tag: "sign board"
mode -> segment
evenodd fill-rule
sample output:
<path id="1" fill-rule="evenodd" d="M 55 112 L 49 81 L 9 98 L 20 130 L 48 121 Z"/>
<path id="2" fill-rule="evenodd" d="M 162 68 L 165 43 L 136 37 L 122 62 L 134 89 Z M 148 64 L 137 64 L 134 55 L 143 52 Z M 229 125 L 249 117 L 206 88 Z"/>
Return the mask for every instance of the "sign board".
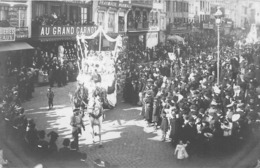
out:
<path id="1" fill-rule="evenodd" d="M 3 41 L 15 41 L 15 28 L 13 27 L 0 27 L 0 42 Z"/>
<path id="2" fill-rule="evenodd" d="M 212 24 L 204 23 L 203 25 L 203 29 L 214 29 L 214 25 Z"/>
<path id="3" fill-rule="evenodd" d="M 131 3 L 133 6 L 142 7 L 149 8 L 153 8 L 153 1 L 149 0 L 132 0 Z"/>
<path id="4" fill-rule="evenodd" d="M 39 31 L 36 35 L 36 36 L 41 37 L 69 37 L 79 35 L 88 35 L 88 36 L 93 34 L 99 28 L 96 26 L 41 26 L 39 27 Z"/>
<path id="5" fill-rule="evenodd" d="M 21 39 L 28 38 L 28 27 L 16 27 L 16 39 Z"/>
<path id="6" fill-rule="evenodd" d="M 130 9 L 132 7 L 131 4 L 127 3 L 123 3 L 114 1 L 99 1 L 98 4 L 100 6 L 108 7 L 121 8 L 125 8 Z"/>

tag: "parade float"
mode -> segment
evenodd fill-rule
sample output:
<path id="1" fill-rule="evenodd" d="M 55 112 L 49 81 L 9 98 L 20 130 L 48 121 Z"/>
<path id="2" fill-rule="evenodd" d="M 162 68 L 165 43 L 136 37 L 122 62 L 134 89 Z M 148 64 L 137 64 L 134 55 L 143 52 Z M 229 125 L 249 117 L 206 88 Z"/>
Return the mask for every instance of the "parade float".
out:
<path id="1" fill-rule="evenodd" d="M 82 34 L 78 34 L 76 38 L 77 42 L 78 52 L 78 62 L 79 74 L 77 78 L 78 83 L 88 90 L 88 95 L 92 94 L 96 89 L 101 90 L 103 99 L 106 102 L 103 102 L 105 106 L 115 107 L 117 100 L 117 81 L 116 66 L 116 62 L 118 55 L 119 50 L 122 48 L 122 37 L 119 35 L 114 39 L 107 35 L 103 28 L 99 27 L 96 32 L 89 36 Z M 86 40 L 93 39 L 99 36 L 100 38 L 99 44 L 101 44 L 101 38 L 102 34 L 110 42 L 115 42 L 115 47 L 113 51 L 101 51 L 101 46 L 99 46 L 99 51 L 88 50 L 88 45 Z M 93 81 L 93 77 L 96 75 L 99 75 L 101 79 L 97 82 Z"/>

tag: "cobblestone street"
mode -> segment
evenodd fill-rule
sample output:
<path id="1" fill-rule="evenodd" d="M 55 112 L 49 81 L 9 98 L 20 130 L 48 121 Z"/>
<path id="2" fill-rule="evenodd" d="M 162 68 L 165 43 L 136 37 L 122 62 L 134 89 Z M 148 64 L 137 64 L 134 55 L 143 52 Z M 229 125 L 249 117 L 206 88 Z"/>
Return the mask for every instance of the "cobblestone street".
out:
<path id="1" fill-rule="evenodd" d="M 201 158 L 193 157 L 182 165 L 177 164 L 173 154 L 175 150 L 169 142 L 161 142 L 160 130 L 156 131 L 151 127 L 146 127 L 146 123 L 139 114 L 142 107 L 134 107 L 119 101 L 116 108 L 105 112 L 106 116 L 102 130 L 103 148 L 99 148 L 98 144 L 94 144 L 93 145 L 87 116 L 84 122 L 86 126 L 86 129 L 80 138 L 80 150 L 87 153 L 88 157 L 87 162 L 74 161 L 76 162 L 59 162 L 55 160 L 46 160 L 42 162 L 46 167 L 92 167 L 94 159 L 100 159 L 109 162 L 114 167 L 139 168 L 164 167 L 168 168 L 173 167 L 232 167 L 235 165 L 240 165 L 237 167 L 243 167 L 246 165 L 237 160 L 245 160 L 243 152 L 231 157 L 219 158 Z M 47 87 L 37 87 L 33 95 L 33 99 L 23 104 L 26 110 L 26 115 L 35 120 L 38 130 L 46 129 L 46 134 L 52 130 L 59 132 L 58 147 L 62 147 L 62 142 L 64 138 L 71 138 L 71 133 L 70 118 L 72 114 L 72 107 L 70 103 L 68 93 L 75 91 L 76 83 L 69 83 L 66 87 L 60 88 L 55 87 L 53 89 L 55 93 L 54 104 L 55 108 L 52 110 L 48 110 L 47 106 L 46 93 Z M 258 156 L 256 151 L 251 159 L 247 159 L 247 162 L 251 162 Z M 97 136 L 95 141 L 98 141 Z M 34 163 L 28 163 L 29 165 Z"/>

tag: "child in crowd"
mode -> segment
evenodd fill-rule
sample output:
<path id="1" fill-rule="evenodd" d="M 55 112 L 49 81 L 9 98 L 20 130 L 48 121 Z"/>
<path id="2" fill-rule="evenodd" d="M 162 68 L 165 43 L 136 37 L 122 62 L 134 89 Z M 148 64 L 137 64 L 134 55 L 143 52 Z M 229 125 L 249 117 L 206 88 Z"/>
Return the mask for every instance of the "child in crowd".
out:
<path id="1" fill-rule="evenodd" d="M 168 118 L 166 117 L 166 113 L 164 110 L 161 115 L 162 119 L 161 125 L 162 135 L 162 139 L 160 140 L 165 141 L 166 139 L 166 135 L 169 127 Z"/>
<path id="2" fill-rule="evenodd" d="M 182 140 L 181 141 L 180 139 L 179 144 L 177 144 L 174 154 L 175 155 L 177 155 L 177 160 L 180 161 L 181 161 L 189 157 L 187 152 L 186 150 L 187 144 L 184 144 Z"/>
<path id="3" fill-rule="evenodd" d="M 47 95 L 48 101 L 49 111 L 52 107 L 53 109 L 53 103 L 54 93 L 51 88 L 52 87 L 48 88 Z"/>

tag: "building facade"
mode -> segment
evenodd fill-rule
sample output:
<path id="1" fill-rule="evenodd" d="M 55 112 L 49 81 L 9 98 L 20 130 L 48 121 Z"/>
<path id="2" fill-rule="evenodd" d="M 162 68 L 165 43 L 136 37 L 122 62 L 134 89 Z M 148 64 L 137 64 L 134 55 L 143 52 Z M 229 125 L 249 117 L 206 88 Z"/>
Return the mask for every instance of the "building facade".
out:
<path id="1" fill-rule="evenodd" d="M 184 34 L 189 32 L 188 26 L 189 20 L 189 1 L 183 0 L 178 0 L 174 1 L 167 1 L 166 7 L 167 19 L 167 33 L 170 34 Z"/>
<path id="2" fill-rule="evenodd" d="M 127 1 L 113 1 L 102 0 L 98 1 L 92 1 L 93 3 L 92 8 L 97 10 L 93 10 L 92 14 L 93 16 L 93 20 L 95 24 L 101 26 L 108 35 L 114 38 L 120 35 L 124 37 L 126 36 L 127 24 L 127 15 L 131 8 L 131 4 Z M 105 39 L 107 38 L 102 37 L 102 48 L 105 49 L 113 49 L 115 43 L 110 43 L 110 42 Z"/>
<path id="3" fill-rule="evenodd" d="M 28 40 L 31 36 L 31 12 L 32 4 L 30 0 L 12 1 L 6 1 L 2 0 L 0 3 L 0 77 L 7 76 L 11 76 L 12 72 L 13 72 L 15 67 L 21 67 L 27 64 L 27 56 L 31 54 L 31 50 L 29 50 L 34 48 L 28 44 Z"/>

